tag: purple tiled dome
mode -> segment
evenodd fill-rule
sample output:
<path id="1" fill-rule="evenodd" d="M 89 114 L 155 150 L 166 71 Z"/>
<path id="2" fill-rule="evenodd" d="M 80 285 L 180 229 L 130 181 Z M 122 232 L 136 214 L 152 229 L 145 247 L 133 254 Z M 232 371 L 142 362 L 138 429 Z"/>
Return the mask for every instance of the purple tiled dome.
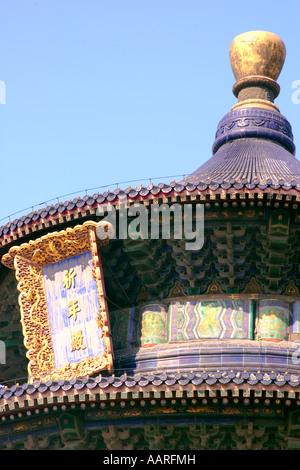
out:
<path id="1" fill-rule="evenodd" d="M 257 108 L 243 108 L 227 114 L 219 123 L 213 148 L 213 156 L 189 176 L 187 180 L 191 182 L 199 182 L 225 184 L 245 183 L 259 185 L 286 186 L 295 185 L 300 182 L 300 163 L 295 156 L 295 148 L 291 126 L 285 117 L 279 113 Z"/>

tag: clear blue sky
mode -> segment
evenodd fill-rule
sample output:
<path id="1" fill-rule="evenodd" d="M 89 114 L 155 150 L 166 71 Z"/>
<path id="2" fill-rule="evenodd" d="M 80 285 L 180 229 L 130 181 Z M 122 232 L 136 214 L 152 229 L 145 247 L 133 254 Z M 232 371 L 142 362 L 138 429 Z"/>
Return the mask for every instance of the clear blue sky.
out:
<path id="1" fill-rule="evenodd" d="M 1 225 L 8 221 L 8 214 L 13 219 L 46 205 L 78 196 L 121 187 L 135 186 L 163 180 L 168 183 L 178 175 L 188 175 L 209 158 L 218 122 L 236 102 L 231 89 L 235 81 L 229 62 L 229 48 L 234 36 L 249 30 L 267 30 L 277 34 L 284 40 L 287 50 L 286 62 L 278 81 L 282 90 L 275 103 L 292 124 L 296 144 L 300 149 L 300 105 L 292 102 L 292 83 L 300 78 L 300 0 L 239 2 L 235 1 L 165 0 L 0 0 L 0 79 L 6 84 L 6 104 L 0 104 Z"/>

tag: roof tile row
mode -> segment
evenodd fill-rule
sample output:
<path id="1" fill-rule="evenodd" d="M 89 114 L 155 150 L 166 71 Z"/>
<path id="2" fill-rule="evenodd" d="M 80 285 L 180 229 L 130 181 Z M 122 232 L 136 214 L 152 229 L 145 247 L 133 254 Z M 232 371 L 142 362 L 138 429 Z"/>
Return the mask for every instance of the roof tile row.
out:
<path id="1" fill-rule="evenodd" d="M 12 396 L 19 397 L 25 394 L 44 393 L 49 391 L 56 392 L 59 390 L 67 391 L 71 389 L 80 390 L 84 388 L 93 389 L 99 387 L 103 389 L 111 385 L 117 389 L 123 385 L 130 388 L 138 385 L 143 388 L 152 383 L 156 387 L 163 385 L 171 386 L 177 384 L 184 386 L 190 383 L 194 385 L 206 384 L 211 385 L 218 383 L 227 384 L 231 382 L 239 385 L 243 383 L 251 385 L 261 384 L 265 386 L 272 384 L 280 387 L 286 385 L 296 387 L 300 385 L 300 374 L 275 372 L 264 372 L 258 371 L 254 372 L 228 371 L 214 371 L 210 372 L 194 372 L 170 374 L 163 373 L 159 374 L 153 373 L 130 376 L 124 374 L 118 377 L 112 376 L 100 376 L 93 378 L 72 379 L 68 381 L 63 380 L 55 381 L 37 382 L 33 384 L 25 383 L 21 385 L 14 385 L 9 388 L 0 388 L 0 399 L 10 399 Z"/>
<path id="2" fill-rule="evenodd" d="M 300 191 L 300 182 L 288 183 L 284 181 L 282 183 L 274 182 L 269 179 L 264 183 L 258 180 L 257 183 L 241 182 L 236 182 L 233 178 L 231 182 L 220 179 L 213 182 L 209 177 L 207 182 L 199 181 L 191 176 L 189 181 L 178 183 L 173 183 L 167 184 L 161 183 L 158 185 L 151 184 L 145 187 L 141 186 L 134 189 L 130 188 L 123 190 L 118 189 L 112 192 L 107 191 L 102 194 L 97 193 L 92 196 L 85 196 L 82 198 L 77 198 L 44 207 L 15 219 L 0 227 L 0 237 L 8 234 L 19 228 L 26 226 L 33 222 L 46 219 L 57 214 L 63 214 L 78 209 L 84 209 L 88 210 L 92 205 L 119 200 L 120 202 L 127 197 L 133 199 L 139 197 L 156 196 L 161 193 L 166 195 L 173 191 L 176 193 L 199 191 L 204 191 L 207 189 L 214 191 L 221 189 L 226 190 L 233 188 L 237 190 L 246 189 L 250 190 L 257 189 L 263 190 L 269 187 L 275 190 L 281 189 L 286 190 L 294 189 Z"/>

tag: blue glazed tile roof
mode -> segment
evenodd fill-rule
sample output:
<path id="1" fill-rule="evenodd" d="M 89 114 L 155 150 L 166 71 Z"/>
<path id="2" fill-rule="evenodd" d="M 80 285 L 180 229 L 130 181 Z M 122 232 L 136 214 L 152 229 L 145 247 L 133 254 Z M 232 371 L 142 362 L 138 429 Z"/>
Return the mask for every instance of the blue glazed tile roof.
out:
<path id="1" fill-rule="evenodd" d="M 84 212 L 99 204 L 117 202 L 127 197 L 136 200 L 151 198 L 159 196 L 171 196 L 191 193 L 195 191 L 202 192 L 208 190 L 212 192 L 222 190 L 226 191 L 232 189 L 236 191 L 273 189 L 273 191 L 290 190 L 300 191 L 300 163 L 295 156 L 295 148 L 291 126 L 285 117 L 279 113 L 260 108 L 243 108 L 227 114 L 219 123 L 213 148 L 213 156 L 185 179 L 181 181 L 174 181 L 168 184 L 163 182 L 156 185 L 152 183 L 146 186 L 139 185 L 135 188 L 118 189 L 86 196 L 48 206 L 20 217 L 0 227 L 0 238 L 10 234 L 18 229 L 23 229 L 34 223 L 38 224 L 52 218 L 70 216 L 80 210 Z"/>
<path id="2" fill-rule="evenodd" d="M 289 189 L 293 187 L 299 187 L 300 179 L 300 162 L 289 152 L 283 147 L 277 143 L 262 139 L 249 137 L 230 141 L 221 146 L 213 156 L 204 164 L 189 176 L 189 182 L 199 183 L 200 182 L 211 185 L 214 183 L 217 187 L 228 188 L 232 185 L 237 189 L 256 187 L 263 189 L 270 187 L 274 189 L 283 188 Z"/>
<path id="3" fill-rule="evenodd" d="M 196 191 L 202 192 L 206 190 L 212 191 L 233 189 L 237 191 L 246 189 L 251 190 L 264 190 L 268 188 L 275 190 L 291 190 L 300 191 L 300 163 L 296 160 L 294 164 L 298 172 L 296 178 L 295 173 L 284 172 L 284 174 L 274 173 L 277 169 L 277 162 L 270 159 L 269 164 L 270 171 L 267 173 L 268 179 L 264 172 L 258 172 L 259 178 L 239 178 L 245 174 L 241 169 L 238 174 L 234 166 L 234 161 L 238 161 L 240 156 L 237 151 L 232 161 L 233 165 L 232 170 L 227 170 L 221 174 L 219 169 L 222 165 L 222 161 L 226 161 L 226 152 L 231 144 L 228 144 L 220 149 L 221 158 L 216 161 L 214 157 L 183 181 L 173 184 L 167 184 L 163 183 L 158 185 L 151 184 L 145 187 L 138 187 L 134 190 L 128 191 L 128 196 L 132 198 L 139 196 L 143 198 L 156 196 L 159 194 L 163 196 L 168 194 L 173 190 L 175 196 Z M 116 201 L 119 197 L 119 190 L 112 192 L 108 192 L 101 194 L 95 194 L 86 200 L 76 198 L 72 202 L 68 201 L 44 208 L 21 217 L 10 222 L 0 227 L 0 238 L 13 232 L 18 229 L 23 229 L 35 222 L 38 224 L 43 223 L 49 218 L 54 217 L 59 215 L 64 216 L 70 215 L 73 210 L 75 214 L 78 208 L 84 211 L 88 211 L 98 203 L 102 203 Z M 255 153 L 248 157 L 256 160 Z M 259 146 L 263 147 L 260 142 L 255 149 L 259 150 Z M 238 145 L 245 146 L 245 143 L 240 141 Z M 268 177 L 272 168 L 272 177 Z M 240 177 L 234 178 L 235 173 Z"/>
<path id="4" fill-rule="evenodd" d="M 37 382 L 33 384 L 25 383 L 21 385 L 14 385 L 9 388 L 0 388 L 0 399 L 8 399 L 14 396 L 19 398 L 23 395 L 31 395 L 35 393 L 45 394 L 49 392 L 59 392 L 59 390 L 67 391 L 73 389 L 79 391 L 87 388 L 94 391 L 97 389 L 104 390 L 110 386 L 117 390 L 124 386 L 132 389 L 137 386 L 143 388 L 152 384 L 154 387 L 178 385 L 184 387 L 190 384 L 197 386 L 203 384 L 211 385 L 220 384 L 231 384 L 239 385 L 244 384 L 254 386 L 258 385 L 268 386 L 273 384 L 280 388 L 286 385 L 296 388 L 300 385 L 300 375 L 280 372 L 256 371 L 243 372 L 239 370 L 232 371 L 187 372 L 173 374 L 163 373 L 151 373 L 129 376 L 124 374 L 118 377 L 112 376 L 100 376 L 93 378 L 72 379 L 69 381 L 60 380 L 55 382 L 50 380 L 45 383 Z"/>
<path id="5" fill-rule="evenodd" d="M 284 116 L 279 113 L 260 108 L 252 108 L 248 107 L 229 112 L 219 122 L 213 146 L 213 156 L 188 177 L 189 182 L 200 181 L 206 183 L 210 181 L 219 184 L 240 184 L 241 188 L 247 185 L 259 185 L 262 189 L 271 186 L 275 189 L 282 187 L 290 188 L 294 184 L 300 183 L 300 163 L 295 156 L 295 148 L 291 125 Z"/>

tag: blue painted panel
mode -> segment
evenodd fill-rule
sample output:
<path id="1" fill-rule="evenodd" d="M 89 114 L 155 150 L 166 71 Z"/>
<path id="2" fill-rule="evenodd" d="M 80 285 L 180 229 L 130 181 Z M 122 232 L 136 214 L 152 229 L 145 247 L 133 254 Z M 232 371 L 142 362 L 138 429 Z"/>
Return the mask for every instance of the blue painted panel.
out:
<path id="1" fill-rule="evenodd" d="M 211 339 L 215 338 L 224 339 L 249 339 L 252 337 L 253 311 L 251 301 L 238 299 L 228 299 L 218 300 L 205 299 L 201 300 L 188 300 L 184 302 L 171 302 L 169 308 L 169 341 L 188 341 L 196 339 Z"/>
<path id="2" fill-rule="evenodd" d="M 300 333 L 300 303 L 299 301 L 295 301 L 293 305 L 293 333 Z"/>
<path id="3" fill-rule="evenodd" d="M 59 368 L 69 363 L 78 362 L 84 359 L 96 356 L 105 352 L 104 342 L 101 337 L 102 333 L 96 322 L 97 314 L 100 310 L 96 281 L 91 276 L 91 264 L 92 256 L 91 251 L 47 266 L 43 268 L 43 275 L 47 301 L 54 353 L 55 368 Z"/>

